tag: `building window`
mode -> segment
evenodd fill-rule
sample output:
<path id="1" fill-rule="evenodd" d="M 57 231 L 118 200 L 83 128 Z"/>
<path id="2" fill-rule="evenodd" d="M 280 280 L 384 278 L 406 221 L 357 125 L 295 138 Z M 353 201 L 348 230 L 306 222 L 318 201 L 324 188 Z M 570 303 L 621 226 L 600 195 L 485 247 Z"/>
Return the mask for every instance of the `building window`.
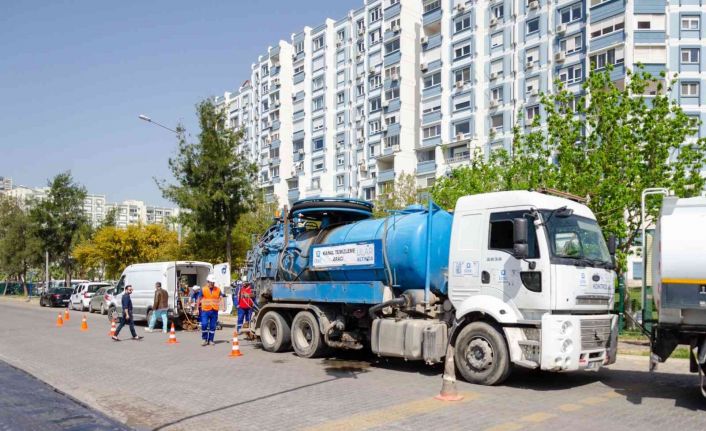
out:
<path id="1" fill-rule="evenodd" d="M 500 59 L 492 62 L 490 68 L 490 73 L 492 74 L 494 73 L 498 75 L 503 75 L 504 69 L 503 65 L 503 61 L 504 60 Z"/>
<path id="2" fill-rule="evenodd" d="M 502 114 L 498 114 L 491 117 L 491 126 L 494 132 L 499 133 L 499 132 L 503 132 L 504 126 L 504 119 Z"/>
<path id="3" fill-rule="evenodd" d="M 381 99 L 380 97 L 377 97 L 370 99 L 369 104 L 370 108 L 369 111 L 372 112 L 379 111 L 381 108 Z"/>
<path id="4" fill-rule="evenodd" d="M 337 85 L 342 86 L 345 82 L 345 71 L 342 71 L 337 73 Z"/>
<path id="5" fill-rule="evenodd" d="M 369 38 L 370 44 L 371 46 L 381 42 L 382 37 L 381 36 L 381 29 L 379 28 L 374 30 L 369 33 Z"/>
<path id="6" fill-rule="evenodd" d="M 470 43 L 469 45 L 465 45 L 454 49 L 454 60 L 455 60 L 466 57 L 470 55 Z"/>
<path id="7" fill-rule="evenodd" d="M 324 87 L 324 76 L 322 75 L 314 78 L 313 77 L 312 84 L 312 90 L 315 91 L 320 89 Z"/>
<path id="8" fill-rule="evenodd" d="M 539 18 L 536 18 L 531 20 L 527 21 L 527 35 L 532 34 L 538 32 L 539 32 Z"/>
<path id="9" fill-rule="evenodd" d="M 323 170 L 325 166 L 324 159 L 322 158 L 317 158 L 319 159 L 315 159 L 312 161 L 313 167 L 313 171 L 319 171 Z"/>
<path id="10" fill-rule="evenodd" d="M 560 48 L 564 53 L 569 54 L 581 51 L 583 47 L 582 44 L 582 38 L 583 40 L 582 33 L 565 39 L 562 39 L 560 43 Z"/>
<path id="11" fill-rule="evenodd" d="M 581 19 L 582 15 L 582 4 L 578 3 L 571 6 L 565 8 L 560 11 L 560 15 L 561 23 L 566 24 Z"/>
<path id="12" fill-rule="evenodd" d="M 320 178 L 316 177 L 317 178 L 312 178 L 311 183 L 311 189 L 314 190 L 320 190 Z"/>
<path id="13" fill-rule="evenodd" d="M 459 99 L 455 101 L 454 106 L 454 111 L 457 111 L 470 108 L 470 98 L 471 97 L 467 96 Z"/>
<path id="14" fill-rule="evenodd" d="M 313 40 L 313 50 L 315 51 L 320 49 L 324 47 L 324 37 L 323 35 L 318 37 Z"/>
<path id="15" fill-rule="evenodd" d="M 441 72 L 437 72 L 430 75 L 425 76 L 424 79 L 424 87 L 425 89 L 438 85 L 440 85 L 441 81 Z"/>
<path id="16" fill-rule="evenodd" d="M 345 164 L 345 155 L 339 155 L 337 158 L 337 166 L 344 166 Z"/>
<path id="17" fill-rule="evenodd" d="M 344 123 L 345 119 L 345 114 L 343 113 L 339 113 L 341 114 L 337 114 L 336 121 L 337 125 L 341 125 Z"/>
<path id="18" fill-rule="evenodd" d="M 502 103 L 503 101 L 503 94 L 504 94 L 502 86 L 491 89 L 491 100 L 496 101 Z"/>
<path id="19" fill-rule="evenodd" d="M 530 95 L 537 94 L 539 91 L 539 77 L 535 76 L 536 77 L 528 78 L 526 80 L 526 94 Z"/>
<path id="20" fill-rule="evenodd" d="M 400 18 L 396 18 L 396 19 L 391 20 L 388 27 L 389 31 L 391 31 L 395 32 L 399 31 L 401 21 Z"/>
<path id="21" fill-rule="evenodd" d="M 365 26 L 364 19 L 359 19 L 356 24 L 358 31 L 364 30 L 365 28 Z"/>
<path id="22" fill-rule="evenodd" d="M 469 14 L 466 15 L 456 19 L 454 22 L 455 32 L 460 32 L 469 28 L 471 24 L 471 18 Z"/>
<path id="23" fill-rule="evenodd" d="M 683 97 L 699 97 L 699 82 L 681 82 L 681 88 L 680 95 Z"/>
<path id="24" fill-rule="evenodd" d="M 681 16 L 681 30 L 700 30 L 700 16 Z"/>
<path id="25" fill-rule="evenodd" d="M 357 43 L 357 51 L 360 55 L 361 54 L 365 52 L 365 41 L 363 40 L 359 40 Z"/>
<path id="26" fill-rule="evenodd" d="M 434 106 L 433 106 L 423 109 L 423 114 L 427 114 L 435 112 L 440 111 L 441 107 L 440 105 L 436 105 Z"/>
<path id="27" fill-rule="evenodd" d="M 344 104 L 345 102 L 345 93 L 343 92 L 339 92 L 337 95 L 337 104 Z"/>
<path id="28" fill-rule="evenodd" d="M 320 96 L 312 100 L 312 110 L 315 111 L 319 110 L 324 108 L 324 96 Z"/>
<path id="29" fill-rule="evenodd" d="M 400 42 L 399 38 L 389 42 L 385 44 L 385 53 L 388 54 L 399 51 L 400 47 Z"/>
<path id="30" fill-rule="evenodd" d="M 358 97 L 363 96 L 365 93 L 364 84 L 361 83 L 356 86 L 356 93 Z"/>
<path id="31" fill-rule="evenodd" d="M 491 7 L 491 16 L 496 18 L 499 21 L 503 19 L 504 15 L 504 6 L 503 4 L 499 4 Z"/>
<path id="32" fill-rule="evenodd" d="M 371 134 L 375 134 L 380 132 L 380 128 L 381 124 L 380 120 L 374 120 L 369 123 L 369 131 Z"/>
<path id="33" fill-rule="evenodd" d="M 441 6 L 441 1 L 439 0 L 426 0 L 424 3 L 424 13 L 427 13 L 435 10 L 440 8 Z"/>
<path id="34" fill-rule="evenodd" d="M 640 30 L 649 30 L 651 27 L 651 22 L 649 21 L 638 21 L 637 24 L 637 29 Z"/>
<path id="35" fill-rule="evenodd" d="M 700 53 L 700 48 L 681 48 L 681 64 L 690 64 L 699 63 Z"/>
<path id="36" fill-rule="evenodd" d="M 345 30 L 339 30 L 337 33 L 337 42 L 342 43 L 345 41 Z"/>
<path id="37" fill-rule="evenodd" d="M 540 62 L 539 61 L 539 48 L 537 47 L 533 47 L 535 48 L 530 48 L 526 50 L 525 54 L 526 58 L 526 65 L 527 65 Z"/>
<path id="38" fill-rule="evenodd" d="M 454 81 L 457 82 L 469 83 L 470 81 L 471 73 L 470 67 L 465 67 L 454 72 Z"/>
<path id="39" fill-rule="evenodd" d="M 622 64 L 624 61 L 623 47 L 610 49 L 596 55 L 592 55 L 590 58 L 590 62 L 597 70 L 605 68 L 608 65 L 615 65 Z"/>
<path id="40" fill-rule="evenodd" d="M 395 124 L 397 123 L 397 119 L 395 115 L 385 118 L 385 124 L 389 126 L 390 125 Z"/>
<path id="41" fill-rule="evenodd" d="M 623 15 L 619 15 L 599 22 L 592 25 L 593 30 L 591 33 L 591 38 L 596 38 L 601 37 L 614 32 L 621 31 L 624 29 L 624 19 L 625 19 Z"/>
<path id="42" fill-rule="evenodd" d="M 337 187 L 343 187 L 345 184 L 344 179 L 344 175 L 338 175 L 336 178 L 336 183 Z"/>
<path id="43" fill-rule="evenodd" d="M 376 7 L 370 11 L 370 22 L 373 23 L 378 21 L 382 18 L 381 9 L 380 7 Z"/>
<path id="44" fill-rule="evenodd" d="M 575 65 L 564 69 L 560 71 L 559 78 L 561 82 L 567 85 L 577 83 L 581 81 L 583 77 L 582 72 L 582 65 Z"/>
<path id="45" fill-rule="evenodd" d="M 369 187 L 364 189 L 364 196 L 365 200 L 370 201 L 375 200 L 376 198 L 375 187 Z"/>
<path id="46" fill-rule="evenodd" d="M 295 75 L 300 73 L 304 72 L 304 64 L 297 66 L 294 69 L 294 73 Z"/>
<path id="47" fill-rule="evenodd" d="M 376 150 L 377 146 L 375 145 L 369 145 L 369 157 L 375 157 L 376 154 Z"/>
<path id="48" fill-rule="evenodd" d="M 501 32 L 498 32 L 491 35 L 491 48 L 493 48 L 498 47 L 503 45 L 504 37 L 502 30 Z"/>
<path id="49" fill-rule="evenodd" d="M 301 41 L 296 42 L 295 47 L 295 52 L 298 54 L 303 52 L 304 50 L 304 42 L 303 40 Z"/>
<path id="50" fill-rule="evenodd" d="M 470 123 L 467 121 L 465 121 L 460 123 L 456 123 L 454 126 L 454 135 L 458 135 L 461 134 L 465 135 L 470 133 Z"/>
<path id="51" fill-rule="evenodd" d="M 390 89 L 385 92 L 385 99 L 389 101 L 393 100 L 398 99 L 400 94 L 400 91 L 399 87 L 395 87 Z"/>
<path id="52" fill-rule="evenodd" d="M 374 75 L 370 77 L 369 82 L 370 86 L 370 90 L 374 90 L 382 86 L 382 80 L 380 75 Z"/>
<path id="53" fill-rule="evenodd" d="M 632 262 L 632 279 L 635 280 L 642 280 L 643 276 L 643 266 L 642 262 L 636 261 L 638 262 Z"/>
<path id="54" fill-rule="evenodd" d="M 395 65 L 385 69 L 384 74 L 386 79 L 399 79 L 399 75 L 400 69 L 399 65 Z"/>
<path id="55" fill-rule="evenodd" d="M 324 139 L 323 137 L 313 138 L 312 145 L 313 151 L 320 151 L 324 149 Z"/>
<path id="56" fill-rule="evenodd" d="M 439 136 L 441 132 L 441 125 L 437 124 L 438 125 L 435 125 L 423 128 L 423 139 L 433 138 Z"/>
<path id="57" fill-rule="evenodd" d="M 539 105 L 535 105 L 526 108 L 526 115 L 527 123 L 531 123 L 534 119 L 539 117 L 540 113 L 540 109 Z"/>

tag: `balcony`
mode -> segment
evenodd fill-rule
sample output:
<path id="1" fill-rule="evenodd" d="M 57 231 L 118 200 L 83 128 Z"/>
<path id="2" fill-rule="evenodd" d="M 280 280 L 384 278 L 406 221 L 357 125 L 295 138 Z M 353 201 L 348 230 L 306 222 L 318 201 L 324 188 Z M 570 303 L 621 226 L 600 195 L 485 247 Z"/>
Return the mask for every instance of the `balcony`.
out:
<path id="1" fill-rule="evenodd" d="M 436 164 L 435 160 L 429 160 L 431 161 L 426 161 L 418 162 L 417 167 L 417 174 L 424 174 L 437 171 L 436 170 Z"/>
<path id="2" fill-rule="evenodd" d="M 435 23 L 441 20 L 442 16 L 441 2 L 439 0 L 437 7 L 429 10 L 423 14 L 423 26 L 425 27 Z"/>
<path id="3" fill-rule="evenodd" d="M 425 52 L 438 47 L 441 46 L 442 41 L 442 37 L 441 33 L 438 33 L 431 36 L 428 36 L 427 39 L 426 44 L 423 45 L 423 49 Z"/>
<path id="4" fill-rule="evenodd" d="M 300 192 L 298 188 L 294 188 L 296 189 L 290 189 L 288 192 L 288 199 L 292 200 L 296 200 L 299 198 L 300 194 Z"/>
<path id="5" fill-rule="evenodd" d="M 636 30 L 634 33 L 634 42 L 637 44 L 664 44 L 667 38 L 665 31 L 644 31 Z"/>
<path id="6" fill-rule="evenodd" d="M 456 165 L 463 164 L 469 161 L 470 161 L 470 153 L 471 152 L 467 151 L 459 154 L 458 153 L 452 157 L 448 158 L 447 160 L 447 164 L 450 165 Z"/>
<path id="7" fill-rule="evenodd" d="M 395 173 L 394 169 L 390 169 L 386 170 L 383 170 L 379 171 L 377 175 L 377 179 L 379 183 L 393 181 L 395 177 Z"/>
<path id="8" fill-rule="evenodd" d="M 591 39 L 590 46 L 590 51 L 593 52 L 598 51 L 611 46 L 620 44 L 625 41 L 625 34 L 622 30 L 608 35 L 599 37 L 600 38 Z"/>

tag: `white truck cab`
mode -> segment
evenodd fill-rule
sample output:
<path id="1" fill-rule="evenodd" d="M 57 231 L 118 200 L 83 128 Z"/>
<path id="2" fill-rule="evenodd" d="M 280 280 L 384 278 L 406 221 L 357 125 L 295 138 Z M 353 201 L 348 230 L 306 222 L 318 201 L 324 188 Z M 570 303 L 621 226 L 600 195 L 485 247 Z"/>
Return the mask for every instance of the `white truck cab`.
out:
<path id="1" fill-rule="evenodd" d="M 467 196 L 458 200 L 454 214 L 449 257 L 448 294 L 456 314 L 457 325 L 481 320 L 502 331 L 511 362 L 525 367 L 556 371 L 595 369 L 614 362 L 617 342 L 617 316 L 612 315 L 615 277 L 611 255 L 593 213 L 583 204 L 564 198 L 529 191 L 510 191 Z M 464 334 L 472 329 L 465 328 L 456 333 L 456 363 L 464 377 L 473 381 L 480 371 L 503 352 L 493 352 L 493 343 L 481 334 Z M 499 382 L 505 377 L 498 374 Z"/>

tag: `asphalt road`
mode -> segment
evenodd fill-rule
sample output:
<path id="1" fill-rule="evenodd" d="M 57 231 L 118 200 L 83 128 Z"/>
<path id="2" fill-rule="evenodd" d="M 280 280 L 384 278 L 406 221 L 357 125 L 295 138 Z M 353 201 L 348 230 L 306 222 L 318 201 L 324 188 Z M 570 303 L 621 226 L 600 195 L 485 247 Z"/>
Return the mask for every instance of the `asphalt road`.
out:
<path id="1" fill-rule="evenodd" d="M 290 353 L 270 354 L 242 341 L 243 357 L 229 359 L 231 330 L 217 331 L 216 339 L 221 342 L 213 347 L 199 347 L 199 333 L 177 332 L 179 344 L 168 345 L 162 333 L 147 334 L 138 327 L 145 340 L 115 343 L 108 339 L 109 326 L 105 316 L 88 315 L 89 332 L 80 332 L 80 316 L 74 312 L 70 322 L 62 328 L 55 327 L 57 310 L 14 301 L 0 300 L 0 359 L 21 368 L 85 404 L 131 427 L 156 430 L 231 429 L 252 431 L 290 429 L 329 430 L 476 430 L 497 431 L 563 429 L 594 431 L 600 429 L 641 431 L 673 429 L 682 431 L 706 429 L 706 403 L 697 388 L 697 376 L 688 373 L 688 361 L 671 360 L 654 373 L 648 373 L 646 357 L 620 356 L 617 364 L 597 372 L 558 374 L 523 371 L 514 373 L 504 386 L 487 387 L 458 382 L 465 399 L 458 403 L 444 403 L 433 399 L 441 386 L 441 367 L 379 359 L 358 353 L 319 359 L 302 359 Z"/>
<path id="2" fill-rule="evenodd" d="M 59 392 L 53 388 L 23 371 L 0 360 L 0 430 L 10 430 L 81 431 L 85 430 L 108 431 L 117 431 L 130 430 L 131 428 L 94 410 Z"/>

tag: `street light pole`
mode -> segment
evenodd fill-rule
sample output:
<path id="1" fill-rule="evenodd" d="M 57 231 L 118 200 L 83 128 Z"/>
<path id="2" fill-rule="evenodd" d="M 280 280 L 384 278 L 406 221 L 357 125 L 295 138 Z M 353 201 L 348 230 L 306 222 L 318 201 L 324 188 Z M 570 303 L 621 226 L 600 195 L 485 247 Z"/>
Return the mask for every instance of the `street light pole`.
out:
<path id="1" fill-rule="evenodd" d="M 149 117 L 143 114 L 141 114 L 137 117 L 142 120 L 156 125 L 163 128 L 176 134 L 178 134 L 179 133 L 175 130 L 165 126 L 153 120 Z"/>

